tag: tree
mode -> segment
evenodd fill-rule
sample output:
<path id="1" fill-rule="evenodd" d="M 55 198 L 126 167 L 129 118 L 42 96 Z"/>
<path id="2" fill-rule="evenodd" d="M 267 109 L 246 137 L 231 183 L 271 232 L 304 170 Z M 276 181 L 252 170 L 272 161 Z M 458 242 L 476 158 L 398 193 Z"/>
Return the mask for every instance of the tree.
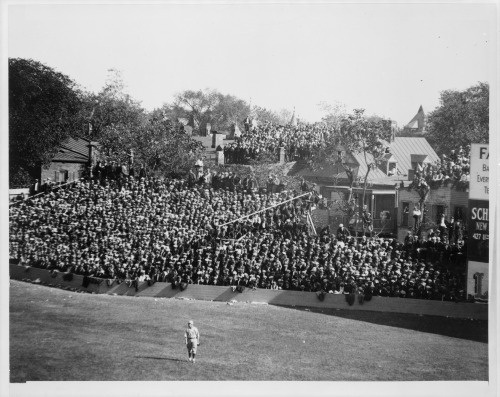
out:
<path id="1" fill-rule="evenodd" d="M 319 109 L 327 113 L 323 116 L 322 121 L 329 127 L 338 130 L 340 126 L 341 119 L 347 116 L 346 106 L 342 103 L 336 102 L 333 105 L 323 101 L 318 104 Z"/>
<path id="2" fill-rule="evenodd" d="M 478 84 L 463 91 L 448 90 L 441 92 L 440 106 L 428 115 L 427 126 L 427 138 L 430 143 L 438 154 L 449 152 L 461 145 L 465 146 L 472 143 L 489 143 L 489 84 L 480 82 Z"/>
<path id="3" fill-rule="evenodd" d="M 39 176 L 39 167 L 48 164 L 61 143 L 69 137 L 74 136 L 81 132 L 81 125 L 80 112 L 82 108 L 82 94 L 75 82 L 65 75 L 39 62 L 29 59 L 14 58 L 9 60 L 9 162 L 10 182 L 23 185 L 29 184 L 31 179 Z"/>
<path id="4" fill-rule="evenodd" d="M 250 113 L 250 106 L 243 100 L 231 95 L 218 94 L 218 98 L 219 100 L 212 113 L 212 123 L 215 123 L 215 128 L 224 131 L 230 130 L 234 124 L 237 124 L 240 129 L 244 128 L 243 123 L 244 118 Z"/>
<path id="5" fill-rule="evenodd" d="M 338 175 L 343 171 L 346 173 L 350 192 L 340 207 L 346 211 L 350 221 L 356 213 L 356 202 L 353 197 L 353 188 L 356 181 L 363 182 L 363 193 L 359 213 L 360 219 L 362 214 L 363 206 L 366 202 L 366 191 L 370 173 L 377 167 L 386 151 L 386 147 L 390 137 L 391 131 L 382 120 L 365 117 L 363 109 L 355 109 L 352 114 L 341 115 L 335 121 L 337 127 L 332 129 L 330 134 L 326 136 L 325 140 L 318 152 L 314 154 L 310 161 L 310 165 L 313 169 L 321 168 L 326 164 L 333 165 Z M 364 175 L 359 175 L 359 166 L 354 156 L 361 155 L 366 165 L 366 171 Z"/>
<path id="6" fill-rule="evenodd" d="M 186 91 L 176 94 L 173 104 L 164 105 L 164 111 L 173 119 L 183 118 L 188 119 L 193 118 L 195 130 L 199 131 L 208 123 L 212 124 L 212 128 L 221 131 L 229 131 L 236 122 L 240 128 L 243 128 L 242 122 L 246 116 L 250 113 L 250 107 L 247 102 L 232 95 L 225 95 L 215 90 L 206 89 L 195 91 Z"/>
<path id="7" fill-rule="evenodd" d="M 287 109 L 282 109 L 277 112 L 280 122 L 281 125 L 287 125 L 290 123 L 293 113 L 293 112 Z"/>
<path id="8" fill-rule="evenodd" d="M 253 114 L 257 120 L 267 121 L 272 123 L 275 124 L 279 124 L 283 125 L 286 124 L 279 115 L 279 114 L 274 111 L 258 106 L 253 106 L 251 112 L 252 116 Z"/>
<path id="9" fill-rule="evenodd" d="M 128 146 L 136 133 L 146 124 L 148 118 L 146 113 L 138 101 L 134 100 L 125 90 L 125 85 L 120 72 L 114 69 L 110 69 L 105 85 L 98 94 L 87 94 L 85 98 L 85 118 L 89 126 L 89 138 L 99 141 L 101 147 L 101 152 L 109 156 L 120 156 L 131 148 L 126 146 Z"/>
<path id="10" fill-rule="evenodd" d="M 211 122 L 214 118 L 218 118 L 219 115 L 214 113 L 214 112 L 220 101 L 220 94 L 214 90 L 206 89 L 195 91 L 189 90 L 175 95 L 174 103 L 168 106 L 171 110 L 175 110 L 177 117 L 181 117 L 189 119 L 192 115 L 195 124 L 194 126 L 195 130 L 199 130 L 204 125 Z"/>
<path id="11" fill-rule="evenodd" d="M 185 175 L 193 165 L 195 161 L 201 157 L 204 149 L 201 143 L 194 140 L 181 129 L 179 125 L 167 119 L 161 119 L 154 117 L 150 117 L 146 124 L 139 129 L 134 135 L 134 139 L 129 143 L 136 157 L 136 162 L 145 164 L 147 169 L 151 170 L 154 173 L 159 173 L 173 177 L 177 177 Z"/>

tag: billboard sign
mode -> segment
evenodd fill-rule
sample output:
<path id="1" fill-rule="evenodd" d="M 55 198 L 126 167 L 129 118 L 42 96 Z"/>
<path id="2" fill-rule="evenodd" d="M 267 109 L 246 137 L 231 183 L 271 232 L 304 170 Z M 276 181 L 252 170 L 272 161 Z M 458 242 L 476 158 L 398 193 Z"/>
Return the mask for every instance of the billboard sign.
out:
<path id="1" fill-rule="evenodd" d="M 489 200 L 489 144 L 471 144 L 470 161 L 470 176 L 469 199 L 484 200 Z"/>
<path id="2" fill-rule="evenodd" d="M 470 154 L 470 173 L 468 223 L 467 228 L 468 232 L 467 251 L 468 262 L 467 269 L 467 294 L 472 296 L 477 299 L 488 299 L 489 259 L 489 174 L 489 144 L 472 144 Z"/>
<path id="3" fill-rule="evenodd" d="M 484 200 L 469 200 L 468 223 L 468 242 L 467 249 L 468 259 L 469 259 L 488 263 L 489 259 L 489 202 Z"/>

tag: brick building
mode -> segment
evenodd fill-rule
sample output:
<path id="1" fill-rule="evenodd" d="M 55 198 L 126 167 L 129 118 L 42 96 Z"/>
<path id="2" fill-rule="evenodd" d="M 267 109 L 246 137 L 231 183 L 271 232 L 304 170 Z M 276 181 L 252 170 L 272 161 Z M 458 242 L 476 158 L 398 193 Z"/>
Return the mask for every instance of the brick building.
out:
<path id="1" fill-rule="evenodd" d="M 84 171 L 90 164 L 94 164 L 98 156 L 97 144 L 87 139 L 78 137 L 79 138 L 70 138 L 60 145 L 59 150 L 53 158 L 48 166 L 42 167 L 41 172 L 41 182 L 49 178 L 56 183 L 64 183 L 75 180 L 81 177 Z"/>

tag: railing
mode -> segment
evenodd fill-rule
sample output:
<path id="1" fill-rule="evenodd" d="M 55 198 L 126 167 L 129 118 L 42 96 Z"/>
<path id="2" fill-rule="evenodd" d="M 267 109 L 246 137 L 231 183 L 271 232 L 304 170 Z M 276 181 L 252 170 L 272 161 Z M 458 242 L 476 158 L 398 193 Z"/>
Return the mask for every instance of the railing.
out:
<path id="1" fill-rule="evenodd" d="M 40 192 L 40 193 L 33 195 L 27 197 L 21 200 L 16 201 L 9 203 L 9 206 L 17 205 L 17 204 L 25 202 L 34 198 L 40 197 L 46 194 L 48 192 Z M 51 188 L 50 192 L 54 191 L 66 186 L 84 179 L 83 177 L 61 184 L 55 185 L 54 184 Z"/>

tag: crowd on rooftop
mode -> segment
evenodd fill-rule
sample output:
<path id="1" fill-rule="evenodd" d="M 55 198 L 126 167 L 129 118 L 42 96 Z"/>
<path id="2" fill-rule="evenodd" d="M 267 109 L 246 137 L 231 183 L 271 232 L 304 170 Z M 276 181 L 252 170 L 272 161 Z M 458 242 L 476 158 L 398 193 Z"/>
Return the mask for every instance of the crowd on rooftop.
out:
<path id="1" fill-rule="evenodd" d="M 20 264 L 118 281 L 166 281 L 175 286 L 196 284 L 338 293 L 361 291 L 366 295 L 452 300 L 464 299 L 464 275 L 460 270 L 466 255 L 466 245 L 462 239 L 452 242 L 445 238 L 431 237 L 427 240 L 411 236 L 399 244 L 395 239 L 357 238 L 342 230 L 331 232 L 327 226 L 316 235 L 307 224 L 306 217 L 314 198 L 311 193 L 300 193 L 286 190 L 276 193 L 244 183 L 234 183 L 235 175 L 221 175 L 218 183 L 200 173 L 188 178 L 175 180 L 148 176 L 116 174 L 112 176 L 94 173 L 94 179 L 87 179 L 16 204 L 10 207 L 10 258 Z"/>
<path id="2" fill-rule="evenodd" d="M 432 188 L 436 188 L 440 186 L 446 186 L 450 185 L 461 190 L 468 188 L 470 179 L 470 144 L 465 147 L 460 146 L 458 150 L 451 150 L 450 155 L 442 154 L 439 160 L 429 163 L 418 164 L 415 173 L 414 179 L 409 187 L 418 189 L 424 192 Z"/>

